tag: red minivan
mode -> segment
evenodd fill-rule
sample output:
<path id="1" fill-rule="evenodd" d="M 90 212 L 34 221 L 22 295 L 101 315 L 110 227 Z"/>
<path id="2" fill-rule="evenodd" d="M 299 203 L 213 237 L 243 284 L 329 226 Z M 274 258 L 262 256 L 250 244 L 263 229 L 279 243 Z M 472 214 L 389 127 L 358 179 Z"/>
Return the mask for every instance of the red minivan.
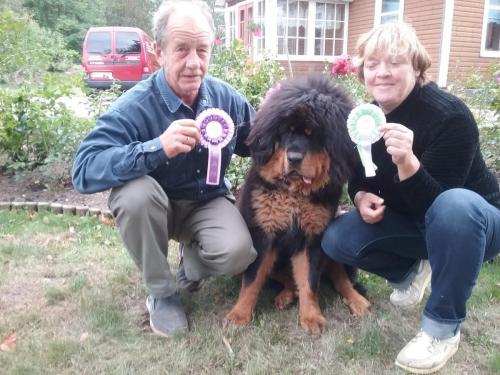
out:
<path id="1" fill-rule="evenodd" d="M 140 81 L 146 78 L 160 67 L 155 52 L 155 45 L 153 39 L 142 30 L 135 27 L 91 27 L 87 32 L 83 45 L 82 64 L 86 73 L 85 81 L 91 88 L 109 88 L 114 81 L 124 88 L 130 88 Z"/>

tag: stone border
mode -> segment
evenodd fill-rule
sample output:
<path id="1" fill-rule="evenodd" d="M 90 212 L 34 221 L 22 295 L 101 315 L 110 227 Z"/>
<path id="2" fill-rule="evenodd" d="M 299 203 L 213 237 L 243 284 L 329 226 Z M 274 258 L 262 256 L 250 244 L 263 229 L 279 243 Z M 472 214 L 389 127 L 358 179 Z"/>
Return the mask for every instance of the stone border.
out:
<path id="1" fill-rule="evenodd" d="M 55 214 L 79 216 L 80 217 L 89 216 L 98 218 L 107 223 L 113 223 L 114 218 L 110 210 L 103 210 L 86 206 L 77 206 L 51 202 L 16 201 L 4 202 L 0 201 L 0 211 L 12 211 L 23 210 L 35 212 L 48 211 Z"/>

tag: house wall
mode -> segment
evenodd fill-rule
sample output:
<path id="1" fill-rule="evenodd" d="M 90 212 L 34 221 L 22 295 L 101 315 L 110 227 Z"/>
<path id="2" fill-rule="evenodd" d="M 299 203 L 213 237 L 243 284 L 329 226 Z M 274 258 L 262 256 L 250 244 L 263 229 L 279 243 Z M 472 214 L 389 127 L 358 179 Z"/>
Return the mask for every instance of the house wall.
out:
<path id="1" fill-rule="evenodd" d="M 441 52 L 441 37 L 443 33 L 444 6 L 445 0 L 437 1 L 425 1 L 425 7 L 422 0 L 405 0 L 404 21 L 412 25 L 415 29 L 419 39 L 431 57 L 432 64 L 427 73 L 430 80 L 437 81 L 438 76 Z"/>
<path id="2" fill-rule="evenodd" d="M 286 77 L 291 77 L 290 70 L 290 66 L 291 64 L 291 69 L 293 73 L 293 77 L 297 77 L 307 75 L 311 73 L 319 73 L 323 72 L 324 67 L 325 63 L 317 61 L 290 61 L 290 64 L 288 61 L 278 60 L 283 69 L 283 72 Z"/>
<path id="3" fill-rule="evenodd" d="M 484 4 L 484 0 L 455 0 L 455 7 L 451 43 L 451 48 L 448 77 L 448 81 L 455 81 L 461 79 L 473 70 L 478 71 L 485 72 L 492 63 L 498 62 L 498 58 L 480 57 Z"/>
<path id="4" fill-rule="evenodd" d="M 374 25 L 375 0 L 356 0 L 349 4 L 350 10 L 348 32 L 348 39 L 347 54 L 354 57 L 357 53 L 356 45 L 360 35 L 370 30 Z"/>

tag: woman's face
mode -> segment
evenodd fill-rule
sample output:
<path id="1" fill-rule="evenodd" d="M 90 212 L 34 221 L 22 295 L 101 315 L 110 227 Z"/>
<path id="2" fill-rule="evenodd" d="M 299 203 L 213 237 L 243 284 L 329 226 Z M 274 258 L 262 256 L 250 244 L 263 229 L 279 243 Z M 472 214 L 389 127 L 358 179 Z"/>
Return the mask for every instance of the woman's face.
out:
<path id="1" fill-rule="evenodd" d="M 389 113 L 400 105 L 406 98 L 414 88 L 418 74 L 414 69 L 408 57 L 401 55 L 390 55 L 386 53 L 374 54 L 365 59 L 363 69 L 365 85 L 368 91 L 375 99 L 385 113 Z"/>

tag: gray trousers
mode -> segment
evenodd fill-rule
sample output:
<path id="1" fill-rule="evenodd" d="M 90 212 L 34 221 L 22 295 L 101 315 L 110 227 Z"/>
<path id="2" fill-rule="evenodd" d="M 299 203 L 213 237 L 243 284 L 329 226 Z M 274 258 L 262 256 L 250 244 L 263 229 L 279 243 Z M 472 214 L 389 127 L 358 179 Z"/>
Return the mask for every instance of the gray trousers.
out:
<path id="1" fill-rule="evenodd" d="M 176 281 L 170 269 L 167 259 L 169 239 L 173 239 L 185 244 L 183 254 L 185 272 L 188 279 L 195 281 L 214 275 L 235 275 L 244 271 L 256 258 L 256 252 L 253 247 L 251 238 L 246 225 L 238 210 L 229 199 L 222 197 L 203 202 L 184 200 L 170 200 L 157 182 L 151 176 L 144 176 L 129 182 L 122 186 L 112 189 L 108 203 L 114 217 L 124 244 L 137 266 L 142 272 L 147 292 L 156 297 L 170 296 L 176 289 Z"/>

